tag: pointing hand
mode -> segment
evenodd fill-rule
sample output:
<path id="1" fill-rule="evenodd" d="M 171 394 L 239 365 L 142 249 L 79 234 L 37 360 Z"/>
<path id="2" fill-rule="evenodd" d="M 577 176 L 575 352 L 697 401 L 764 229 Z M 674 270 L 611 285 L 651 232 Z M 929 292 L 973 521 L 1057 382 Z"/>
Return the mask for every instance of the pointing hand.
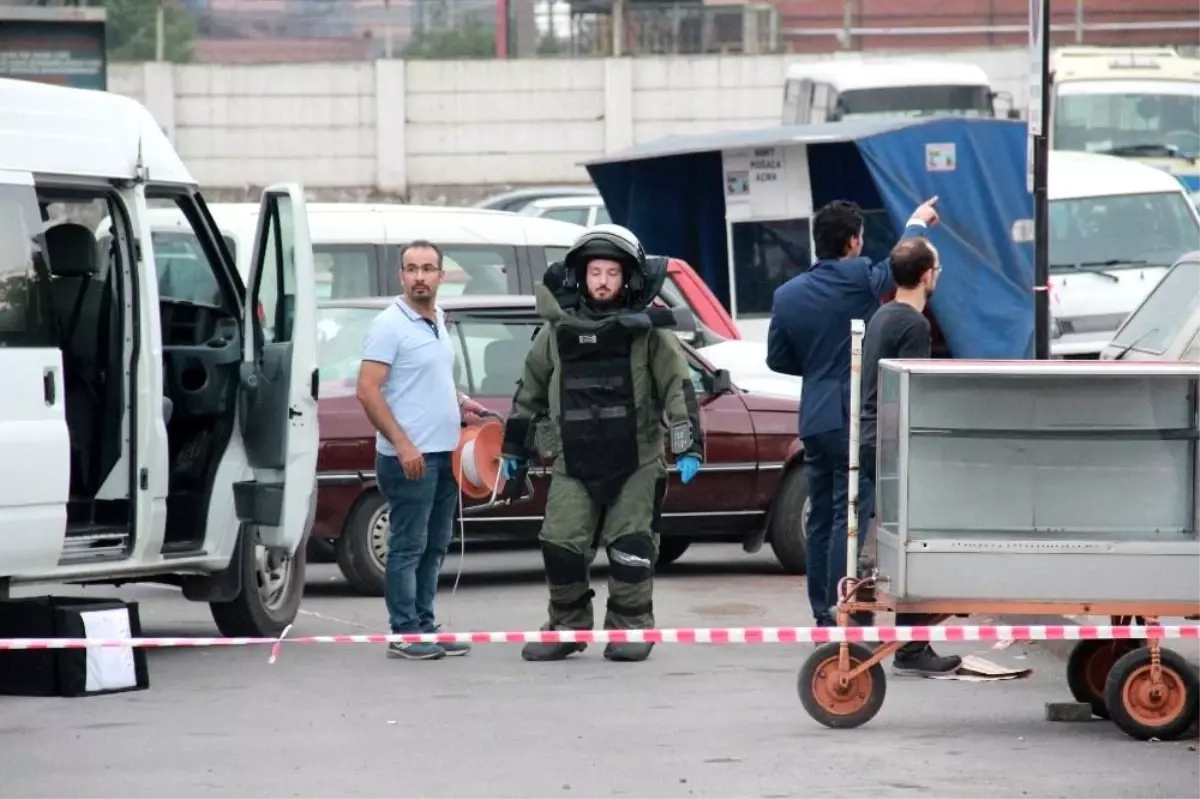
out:
<path id="1" fill-rule="evenodd" d="M 935 195 L 926 201 L 913 212 L 912 216 L 921 220 L 931 227 L 939 222 L 939 215 L 934 206 L 937 202 L 939 198 Z"/>

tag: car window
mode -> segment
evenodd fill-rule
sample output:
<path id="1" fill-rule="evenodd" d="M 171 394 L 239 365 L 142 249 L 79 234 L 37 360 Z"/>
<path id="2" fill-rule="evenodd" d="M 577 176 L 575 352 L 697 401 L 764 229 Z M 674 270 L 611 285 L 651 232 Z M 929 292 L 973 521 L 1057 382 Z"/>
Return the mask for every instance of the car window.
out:
<path id="1" fill-rule="evenodd" d="M 597 207 L 595 222 L 597 224 L 608 224 L 612 222 L 611 216 L 604 205 Z"/>
<path id="2" fill-rule="evenodd" d="M 568 247 L 544 247 L 547 266 L 556 262 L 564 260 L 569 249 Z"/>
<path id="3" fill-rule="evenodd" d="M 499 245 L 473 245 L 436 242 L 443 253 L 443 267 L 445 274 L 439 290 L 439 297 L 482 295 L 506 295 L 510 293 L 510 276 L 515 287 L 517 268 L 517 252 L 515 247 Z M 396 295 L 402 293 L 399 278 L 399 246 L 391 246 L 389 250 L 388 262 L 392 265 L 388 270 L 389 294 Z"/>
<path id="4" fill-rule="evenodd" d="M 689 376 L 696 394 L 701 395 L 708 393 L 704 381 L 704 373 L 696 363 L 688 360 Z"/>
<path id="5" fill-rule="evenodd" d="M 532 320 L 500 320 L 476 318 L 465 315 L 457 315 L 449 321 L 452 339 L 456 352 L 456 362 L 462 365 L 459 386 L 470 395 L 480 397 L 512 397 L 516 389 L 516 384 L 524 372 L 524 364 L 535 334 L 542 323 Z"/>
<path id="6" fill-rule="evenodd" d="M 1195 313 L 1200 302 L 1200 261 L 1188 260 L 1181 262 L 1165 274 L 1140 307 L 1136 309 L 1113 339 L 1113 345 L 1122 349 L 1129 347 L 1136 350 L 1161 355 L 1178 336 L 1182 327 Z"/>
<path id="7" fill-rule="evenodd" d="M 1169 266 L 1182 254 L 1195 248 L 1200 236 L 1200 229 L 1188 200 L 1182 192 L 1159 192 L 1143 194 L 1094 197 L 1052 201 L 1049 208 L 1050 222 L 1050 271 L 1056 274 L 1068 274 L 1076 270 L 1135 268 L 1144 264 Z"/>
<path id="8" fill-rule="evenodd" d="M 353 381 L 357 379 L 364 339 L 370 325 L 380 312 L 379 308 L 319 308 L 317 314 L 317 363 L 321 381 Z"/>
<path id="9" fill-rule="evenodd" d="M 0 347 L 59 347 L 62 341 L 62 334 L 58 327 L 53 288 L 42 230 L 43 225 L 34 188 L 30 185 L 0 183 Z"/>
<path id="10" fill-rule="evenodd" d="M 1181 357 L 1181 360 L 1188 361 L 1200 361 L 1200 330 L 1199 328 L 1193 336 L 1191 341 Z"/>
<path id="11" fill-rule="evenodd" d="M 373 292 L 373 276 L 375 269 L 375 249 L 368 245 L 313 245 L 316 294 L 318 299 L 340 299 L 370 296 Z"/>
<path id="12" fill-rule="evenodd" d="M 177 231 L 154 231 L 151 238 L 155 257 L 160 297 L 166 300 L 183 301 L 214 306 L 221 306 L 221 292 L 211 264 L 194 232 L 185 226 Z"/>
<path id="13" fill-rule="evenodd" d="M 588 221 L 589 207 L 580 208 L 576 207 L 574 208 L 553 208 L 545 210 L 541 215 L 542 217 L 586 226 Z"/>
<path id="14" fill-rule="evenodd" d="M 698 320 L 700 316 L 699 312 L 690 302 L 688 297 L 681 288 L 674 278 L 668 274 L 658 295 L 665 301 L 668 306 L 673 308 L 682 307 L 686 307 L 691 309 Z"/>

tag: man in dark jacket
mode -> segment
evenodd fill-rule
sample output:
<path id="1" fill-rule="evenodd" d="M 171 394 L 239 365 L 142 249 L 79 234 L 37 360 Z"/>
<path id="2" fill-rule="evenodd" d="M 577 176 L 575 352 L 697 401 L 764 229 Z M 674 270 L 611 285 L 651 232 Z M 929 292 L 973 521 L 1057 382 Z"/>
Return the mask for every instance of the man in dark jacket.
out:
<path id="1" fill-rule="evenodd" d="M 853 319 L 868 321 L 880 306 L 882 297 L 894 288 L 889 259 L 875 264 L 863 256 L 863 217 L 857 205 L 846 201 L 834 201 L 819 210 L 813 217 L 813 236 L 817 261 L 808 271 L 796 276 L 775 291 L 768 340 L 767 365 L 773 371 L 803 377 L 798 431 L 803 443 L 811 509 L 806 529 L 807 581 L 811 608 L 818 626 L 836 625 L 837 582 L 846 574 L 850 368 L 850 324 Z M 936 196 L 914 209 L 901 238 L 924 236 L 928 227 L 937 222 Z M 871 481 L 860 481 L 859 508 L 871 508 Z M 868 514 L 860 515 L 859 534 L 866 536 Z"/>

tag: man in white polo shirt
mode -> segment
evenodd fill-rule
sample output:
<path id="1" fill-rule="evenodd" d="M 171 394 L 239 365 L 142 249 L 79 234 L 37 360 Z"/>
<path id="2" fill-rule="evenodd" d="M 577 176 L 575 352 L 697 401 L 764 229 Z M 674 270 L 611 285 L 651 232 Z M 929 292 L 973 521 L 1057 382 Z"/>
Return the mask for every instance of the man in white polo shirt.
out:
<path id="1" fill-rule="evenodd" d="M 442 562 L 450 543 L 459 495 L 450 460 L 459 438 L 461 422 L 471 420 L 486 409 L 456 390 L 453 374 L 453 349 L 435 296 L 444 275 L 441 251 L 429 241 L 417 240 L 402 249 L 400 275 L 404 293 L 371 323 L 363 347 L 356 395 L 377 431 L 376 475 L 379 488 L 389 505 L 390 527 L 385 596 L 392 633 L 436 632 L 434 604 Z M 423 660 L 468 654 L 468 644 L 392 644 L 387 648 L 388 657 Z"/>

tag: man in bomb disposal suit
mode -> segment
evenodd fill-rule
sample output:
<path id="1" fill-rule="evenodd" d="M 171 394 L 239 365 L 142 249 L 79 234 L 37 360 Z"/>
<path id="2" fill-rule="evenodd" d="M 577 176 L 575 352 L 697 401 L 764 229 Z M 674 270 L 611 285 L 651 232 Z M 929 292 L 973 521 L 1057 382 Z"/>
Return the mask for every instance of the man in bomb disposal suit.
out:
<path id="1" fill-rule="evenodd" d="M 638 239 L 624 227 L 605 224 L 589 229 L 574 243 L 561 264 L 553 264 L 536 292 L 538 313 L 547 321 L 535 336 L 506 426 L 503 456 L 505 477 L 521 479 L 533 450 L 533 429 L 543 415 L 549 419 L 557 448 L 540 540 L 550 595 L 549 621 L 542 629 L 591 630 L 594 622 L 588 571 L 600 543 L 605 546 L 610 564 L 609 593 L 604 621 L 605 629 L 644 629 L 653 627 L 652 585 L 658 550 L 657 523 L 666 489 L 665 439 L 675 456 L 683 482 L 689 482 L 699 469 L 703 448 L 698 406 L 680 341 L 666 328 L 676 324 L 672 311 L 647 307 L 663 286 L 666 259 L 647 258 Z M 529 643 L 521 652 L 526 661 L 560 660 L 587 647 L 580 643 Z M 653 643 L 609 643 L 603 654 L 609 660 L 642 661 L 649 656 Z"/>

